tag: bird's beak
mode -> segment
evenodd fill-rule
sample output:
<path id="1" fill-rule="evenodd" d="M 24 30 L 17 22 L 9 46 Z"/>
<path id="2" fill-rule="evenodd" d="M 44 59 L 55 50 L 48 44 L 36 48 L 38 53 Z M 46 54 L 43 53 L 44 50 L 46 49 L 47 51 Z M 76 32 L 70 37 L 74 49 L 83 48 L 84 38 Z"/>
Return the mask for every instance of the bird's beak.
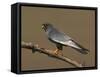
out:
<path id="1" fill-rule="evenodd" d="M 44 25 L 43 24 L 42 29 L 44 29 Z"/>
<path id="2" fill-rule="evenodd" d="M 42 29 L 46 28 L 45 27 L 44 23 L 43 25 L 42 23 Z"/>
<path id="3" fill-rule="evenodd" d="M 46 24 L 42 24 L 42 30 L 43 28 L 46 32 L 47 27 Z"/>

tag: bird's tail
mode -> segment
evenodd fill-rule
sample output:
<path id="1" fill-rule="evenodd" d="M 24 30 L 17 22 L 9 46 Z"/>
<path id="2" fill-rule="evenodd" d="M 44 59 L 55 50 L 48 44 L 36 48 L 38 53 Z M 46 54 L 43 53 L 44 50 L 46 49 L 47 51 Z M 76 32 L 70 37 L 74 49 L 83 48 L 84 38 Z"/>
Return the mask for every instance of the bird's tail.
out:
<path id="1" fill-rule="evenodd" d="M 71 47 L 83 54 L 88 54 L 89 50 L 80 45 L 74 41 L 72 40 L 79 48 L 80 49 L 73 47 Z"/>

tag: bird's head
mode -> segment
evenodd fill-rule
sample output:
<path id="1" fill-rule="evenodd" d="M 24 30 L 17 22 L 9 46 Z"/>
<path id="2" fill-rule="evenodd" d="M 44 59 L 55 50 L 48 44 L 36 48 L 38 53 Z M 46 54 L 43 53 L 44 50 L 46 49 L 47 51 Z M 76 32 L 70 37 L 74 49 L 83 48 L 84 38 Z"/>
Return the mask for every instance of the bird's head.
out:
<path id="1" fill-rule="evenodd" d="M 50 30 L 53 26 L 51 25 L 53 24 L 45 23 L 43 24 L 42 25 L 42 29 L 44 29 L 46 31 Z"/>

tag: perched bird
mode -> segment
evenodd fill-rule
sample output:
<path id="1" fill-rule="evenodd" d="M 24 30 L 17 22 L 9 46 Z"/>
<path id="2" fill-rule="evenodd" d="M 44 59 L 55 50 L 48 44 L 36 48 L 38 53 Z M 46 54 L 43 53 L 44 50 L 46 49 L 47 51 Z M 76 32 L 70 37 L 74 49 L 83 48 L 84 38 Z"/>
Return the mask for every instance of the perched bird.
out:
<path id="1" fill-rule="evenodd" d="M 55 28 L 52 24 L 48 23 L 44 23 L 43 25 L 42 23 L 42 30 L 43 28 L 48 38 L 51 42 L 55 43 L 57 48 L 54 52 L 57 56 L 59 53 L 63 54 L 60 52 L 58 51 L 63 50 L 63 46 L 67 46 L 75 49 L 81 53 L 83 54 L 87 54 L 88 49 L 86 49 L 80 45 L 70 37 L 64 33 L 63 33 Z"/>

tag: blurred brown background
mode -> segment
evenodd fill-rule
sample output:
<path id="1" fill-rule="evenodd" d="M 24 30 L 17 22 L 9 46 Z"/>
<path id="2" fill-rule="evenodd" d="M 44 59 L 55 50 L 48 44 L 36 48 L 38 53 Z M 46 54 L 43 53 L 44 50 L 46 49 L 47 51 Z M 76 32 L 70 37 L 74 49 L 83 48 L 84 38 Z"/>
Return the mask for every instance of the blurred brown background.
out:
<path id="1" fill-rule="evenodd" d="M 48 22 L 52 24 L 58 29 L 64 32 L 75 40 L 84 47 L 90 50 L 89 54 L 85 55 L 84 55 L 69 47 L 64 47 L 62 53 L 69 58 L 83 64 L 87 67 L 91 67 L 95 65 L 95 11 L 93 10 L 87 10 L 69 9 L 64 9 L 50 8 L 36 7 L 32 7 L 22 6 L 22 25 L 22 41 L 29 42 L 33 42 L 31 43 L 37 44 L 41 47 L 43 47 L 49 49 L 55 50 L 56 46 L 48 40 L 44 31 L 42 28 L 42 24 L 46 22 Z M 21 69 L 24 70 L 32 70 L 49 69 L 66 68 L 73 68 L 73 66 L 68 63 L 65 62 L 51 57 L 46 56 L 48 55 L 42 54 L 37 52 L 32 54 L 32 52 L 31 50 L 22 48 L 21 54 L 22 52 L 21 59 Z"/>

